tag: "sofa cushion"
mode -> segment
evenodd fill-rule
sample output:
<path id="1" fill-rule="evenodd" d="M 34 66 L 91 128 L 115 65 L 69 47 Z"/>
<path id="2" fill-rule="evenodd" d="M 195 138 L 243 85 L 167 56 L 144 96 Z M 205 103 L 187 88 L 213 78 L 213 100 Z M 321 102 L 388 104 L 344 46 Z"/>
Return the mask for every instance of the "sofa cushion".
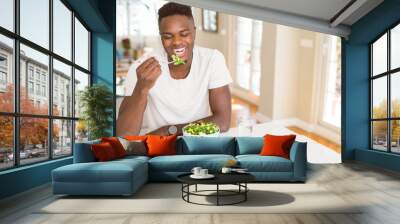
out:
<path id="1" fill-rule="evenodd" d="M 112 147 L 114 151 L 117 158 L 121 158 L 125 156 L 126 156 L 126 152 L 123 146 L 117 137 L 104 137 L 100 139 L 102 140 L 100 141 L 104 142 L 108 142 Z"/>
<path id="2" fill-rule="evenodd" d="M 249 172 L 292 172 L 293 170 L 293 164 L 291 160 L 286 159 L 282 157 L 274 156 L 270 156 L 250 155 L 239 155 L 235 157 L 238 161 L 241 168 L 247 168 Z"/>
<path id="3" fill-rule="evenodd" d="M 156 135 L 148 135 L 146 141 L 146 142 L 148 149 L 148 156 L 155 157 L 153 156 L 171 155 L 175 155 L 176 153 L 176 143 L 177 135 L 164 136 Z"/>
<path id="4" fill-rule="evenodd" d="M 130 155 L 135 155 L 146 156 L 147 154 L 147 150 L 145 141 L 139 140 L 127 140 L 123 138 L 119 138 L 119 140 L 123 146 L 127 156 Z"/>
<path id="5" fill-rule="evenodd" d="M 260 155 L 265 156 L 280 156 L 288 159 L 290 158 L 289 156 L 291 147 L 295 140 L 296 136 L 297 135 L 284 135 L 278 136 L 266 134 L 264 137 L 264 144 L 262 149 Z"/>
<path id="6" fill-rule="evenodd" d="M 98 138 L 98 140 L 96 140 L 84 142 L 75 143 L 74 151 L 73 156 L 73 162 L 75 163 L 94 162 L 96 161 L 96 157 L 95 159 L 93 152 L 91 150 L 91 145 L 94 144 L 98 144 L 101 142 Z"/>
<path id="7" fill-rule="evenodd" d="M 237 141 L 236 148 L 236 155 L 251 154 L 258 154 L 260 153 L 264 143 L 263 137 L 236 137 L 236 143 Z"/>
<path id="8" fill-rule="evenodd" d="M 171 171 L 178 172 L 191 172 L 192 167 L 202 167 L 208 169 L 213 172 L 219 171 L 227 162 L 227 161 L 231 159 L 236 159 L 230 155 L 221 155 L 209 154 L 207 155 L 184 155 L 164 156 L 154 157 L 149 160 L 149 170 L 153 172 L 156 171 L 160 171 L 167 172 Z"/>
<path id="9" fill-rule="evenodd" d="M 235 151 L 235 142 L 233 137 L 212 137 L 190 136 L 185 136 L 180 139 L 181 141 L 177 149 L 177 154 L 193 155 L 206 154 L 217 154 L 234 155 Z"/>
<path id="10" fill-rule="evenodd" d="M 146 156 L 131 155 L 130 156 L 126 156 L 126 157 L 115 160 L 112 162 L 125 162 L 129 163 L 133 161 L 138 160 L 136 161 L 148 162 L 148 160 L 151 158 Z M 133 163 L 135 163 L 134 161 Z"/>
<path id="11" fill-rule="evenodd" d="M 124 139 L 132 141 L 133 140 L 135 140 L 146 141 L 147 137 L 146 135 L 136 136 L 130 135 L 126 135 L 128 136 L 123 136 Z"/>
<path id="12" fill-rule="evenodd" d="M 96 161 L 100 161 L 100 162 L 113 160 L 119 158 L 116 154 L 116 153 L 112 146 L 109 142 L 104 142 L 97 144 L 93 144 L 91 145 L 91 149 L 96 159 Z"/>
<path id="13" fill-rule="evenodd" d="M 147 171 L 146 167 L 147 163 L 139 159 L 124 159 L 118 160 L 104 162 L 79 163 L 67 165 L 56 169 L 52 171 L 53 177 L 53 181 L 64 182 L 128 182 L 132 181 L 133 173 Z M 147 176 L 147 172 L 142 174 Z"/>

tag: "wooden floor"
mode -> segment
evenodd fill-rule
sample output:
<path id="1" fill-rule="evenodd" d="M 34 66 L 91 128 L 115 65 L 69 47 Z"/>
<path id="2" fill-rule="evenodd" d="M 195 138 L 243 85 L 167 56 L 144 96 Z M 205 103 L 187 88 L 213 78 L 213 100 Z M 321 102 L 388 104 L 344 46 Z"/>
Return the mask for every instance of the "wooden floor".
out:
<path id="1" fill-rule="evenodd" d="M 231 120 L 231 127 L 233 128 L 237 126 L 237 121 L 238 117 L 242 110 L 247 110 L 249 111 L 249 115 L 253 117 L 254 118 L 257 111 L 257 106 L 246 101 L 236 97 L 232 97 L 232 101 L 231 101 L 233 106 Z M 296 126 L 289 126 L 285 128 L 287 128 L 292 131 L 305 136 L 329 148 L 338 153 L 341 153 L 341 148 L 340 144 L 338 144 L 315 133 L 306 131 Z"/>
<path id="2" fill-rule="evenodd" d="M 296 126 L 289 126 L 285 128 L 287 128 L 301 135 L 303 135 L 329 148 L 338 153 L 341 153 L 341 146 L 338 144 L 315 133 L 307 131 L 304 130 Z"/>
<path id="3" fill-rule="evenodd" d="M 78 223 L 87 224 L 101 223 L 112 224 L 178 224 L 182 223 L 203 224 L 236 224 L 243 223 L 247 224 L 274 223 L 299 223 L 303 224 L 324 223 L 337 223 L 341 224 L 352 223 L 367 224 L 371 223 L 386 224 L 400 224 L 400 174 L 394 173 L 357 163 L 347 163 L 345 164 L 323 165 L 310 165 L 308 175 L 308 183 L 315 183 L 324 187 L 350 203 L 357 202 L 365 204 L 360 213 L 350 214 L 229 214 L 108 214 L 42 214 L 34 213 L 37 209 L 52 200 L 52 194 L 49 186 L 44 186 L 27 193 L 0 202 L 0 223 L 54 224 Z M 321 203 L 317 199 L 314 203 Z"/>
<path id="4" fill-rule="evenodd" d="M 231 123 L 231 128 L 237 127 L 237 121 L 239 116 L 242 111 L 247 110 L 249 111 L 249 115 L 253 117 L 254 117 L 256 112 L 257 112 L 257 106 L 241 99 L 236 97 L 232 97 L 231 103 L 232 103 Z"/>

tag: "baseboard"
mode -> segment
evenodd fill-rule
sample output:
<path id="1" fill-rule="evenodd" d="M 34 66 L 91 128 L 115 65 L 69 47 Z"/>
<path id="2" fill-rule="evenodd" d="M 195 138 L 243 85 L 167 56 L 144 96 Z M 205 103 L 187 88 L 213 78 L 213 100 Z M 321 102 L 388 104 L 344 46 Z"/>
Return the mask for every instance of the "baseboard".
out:
<path id="1" fill-rule="evenodd" d="M 394 154 L 395 153 L 382 152 L 377 150 L 361 149 L 356 148 L 355 151 L 355 161 L 357 161 L 371 166 L 378 167 L 395 172 L 400 173 L 400 168 L 398 165 L 400 162 L 400 155 Z"/>

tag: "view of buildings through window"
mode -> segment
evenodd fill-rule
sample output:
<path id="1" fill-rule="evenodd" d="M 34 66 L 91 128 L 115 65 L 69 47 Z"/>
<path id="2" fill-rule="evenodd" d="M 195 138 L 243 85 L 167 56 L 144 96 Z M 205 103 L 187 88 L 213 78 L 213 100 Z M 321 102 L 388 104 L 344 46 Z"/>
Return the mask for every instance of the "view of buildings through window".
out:
<path id="1" fill-rule="evenodd" d="M 78 121 L 80 112 L 79 103 L 79 92 L 89 85 L 90 70 L 89 50 L 90 45 L 89 41 L 90 33 L 76 17 L 73 26 L 72 21 L 74 14 L 61 0 L 52 0 L 53 6 L 50 10 L 49 0 L 40 0 L 34 1 L 20 0 L 21 25 L 20 23 L 21 36 L 33 42 L 32 44 L 23 40 L 14 31 L 13 22 L 13 15 L 14 1 L 7 0 L 0 3 L 2 14 L 5 9 L 11 10 L 7 13 L 0 15 L 0 27 L 13 32 L 3 32 L 0 28 L 0 127 L 0 170 L 60 157 L 71 155 L 73 142 L 87 139 L 87 131 L 84 122 Z M 48 34 L 53 30 L 53 38 L 54 48 L 50 50 Z M 19 49 L 19 61 L 15 61 L 14 50 L 18 43 Z M 43 12 L 53 10 L 53 18 L 49 17 L 49 13 L 41 13 L 37 15 L 33 9 Z M 72 50 L 79 54 L 75 58 L 75 64 L 72 58 Z M 19 65 L 19 73 L 15 75 L 15 65 Z M 19 88 L 15 84 L 15 76 L 19 78 Z M 76 45 L 74 50 L 71 43 L 74 37 Z M 14 94 L 19 90 L 19 98 L 15 99 Z M 53 28 L 49 28 L 50 20 L 53 19 Z M 75 25 L 75 37 L 72 36 L 72 29 Z M 62 60 L 56 59 L 53 55 L 59 56 Z M 37 46 L 45 47 L 46 51 Z M 14 130 L 19 130 L 18 136 Z M 18 146 L 13 144 L 17 142 Z M 14 152 L 18 153 L 16 157 Z"/>
<path id="2" fill-rule="evenodd" d="M 373 149 L 397 153 L 400 153 L 400 26 L 399 24 L 385 33 L 370 45 L 371 57 L 371 128 L 371 144 Z"/>

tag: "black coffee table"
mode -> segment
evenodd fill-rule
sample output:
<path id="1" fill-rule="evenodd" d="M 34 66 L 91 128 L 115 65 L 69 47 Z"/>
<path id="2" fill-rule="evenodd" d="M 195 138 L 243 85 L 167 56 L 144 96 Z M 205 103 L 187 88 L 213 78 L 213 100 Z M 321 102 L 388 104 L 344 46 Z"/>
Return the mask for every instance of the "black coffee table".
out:
<path id="1" fill-rule="evenodd" d="M 229 174 L 215 173 L 213 174 L 215 177 L 211 179 L 194 179 L 190 177 L 191 173 L 186 174 L 178 175 L 177 180 L 181 182 L 183 187 L 181 188 L 182 194 L 182 199 L 187 202 L 190 203 L 202 205 L 216 205 L 214 204 L 207 204 L 197 203 L 190 200 L 190 196 L 216 197 L 216 204 L 217 206 L 238 204 L 247 200 L 247 193 L 249 190 L 246 184 L 255 180 L 255 178 L 253 175 L 246 173 L 227 173 Z M 234 196 L 241 196 L 239 200 L 229 203 L 220 203 L 221 197 L 231 197 Z M 216 185 L 216 190 L 198 190 L 196 185 Z M 220 189 L 220 185 L 234 185 L 238 186 L 238 190 L 228 190 Z M 190 191 L 190 186 L 195 185 L 195 191 Z M 204 193 L 214 192 L 217 194 L 206 194 Z"/>

